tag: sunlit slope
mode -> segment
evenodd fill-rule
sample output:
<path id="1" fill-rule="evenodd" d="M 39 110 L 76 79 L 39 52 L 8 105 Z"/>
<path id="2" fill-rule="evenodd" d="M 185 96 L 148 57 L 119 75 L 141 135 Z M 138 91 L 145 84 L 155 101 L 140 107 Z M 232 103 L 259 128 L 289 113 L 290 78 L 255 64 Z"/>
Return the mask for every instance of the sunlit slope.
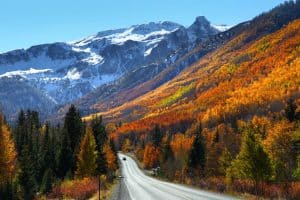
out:
<path id="1" fill-rule="evenodd" d="M 207 126 L 211 126 L 224 121 L 229 122 L 238 118 L 247 118 L 253 115 L 265 115 L 280 112 L 284 105 L 285 100 L 290 97 L 300 95 L 300 19 L 292 22 L 280 30 L 276 32 L 244 46 L 241 44 L 245 36 L 244 34 L 237 37 L 218 50 L 204 57 L 196 64 L 188 68 L 171 81 L 131 102 L 102 114 L 107 118 L 120 120 L 129 119 L 134 121 L 124 125 L 119 130 L 119 132 L 125 132 L 133 130 L 138 131 L 145 131 L 151 128 L 155 124 L 161 124 L 165 126 L 178 126 L 199 119 Z"/>

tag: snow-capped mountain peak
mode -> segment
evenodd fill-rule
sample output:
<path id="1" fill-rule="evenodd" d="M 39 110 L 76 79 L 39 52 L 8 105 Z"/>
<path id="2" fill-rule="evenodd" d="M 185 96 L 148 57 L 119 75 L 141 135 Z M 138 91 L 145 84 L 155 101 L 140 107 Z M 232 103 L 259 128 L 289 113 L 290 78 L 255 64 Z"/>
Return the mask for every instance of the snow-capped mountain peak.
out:
<path id="1" fill-rule="evenodd" d="M 97 41 L 99 42 L 103 40 L 107 44 L 114 44 L 121 45 L 125 42 L 129 40 L 140 42 L 141 42 L 145 41 L 151 37 L 159 37 L 170 33 L 173 32 L 182 26 L 175 23 L 169 22 L 161 22 L 157 23 L 151 22 L 147 24 L 135 25 L 128 28 L 119 29 L 100 32 L 97 34 L 86 38 L 79 41 L 72 42 L 71 45 L 72 44 L 79 47 L 85 46 L 92 42 Z"/>
<path id="2" fill-rule="evenodd" d="M 198 17 L 193 25 L 187 28 L 181 25 L 168 21 L 135 25 L 125 28 L 103 31 L 80 40 L 66 43 L 61 42 L 57 43 L 37 45 L 25 50 L 24 49 L 12 51 L 0 54 L 0 82 L 8 79 L 25 81 L 29 84 L 28 88 L 34 87 L 37 92 L 41 93 L 41 97 L 49 98 L 49 102 L 56 104 L 64 104 L 75 100 L 92 91 L 99 86 L 113 82 L 120 78 L 124 75 L 139 71 L 147 70 L 151 74 L 158 74 L 158 69 L 153 67 L 153 63 L 160 63 L 164 67 L 170 65 L 176 58 L 175 52 L 184 47 L 191 48 L 198 43 L 195 41 L 206 40 L 209 36 L 218 32 L 204 17 Z M 172 54 L 174 58 L 170 57 Z"/>

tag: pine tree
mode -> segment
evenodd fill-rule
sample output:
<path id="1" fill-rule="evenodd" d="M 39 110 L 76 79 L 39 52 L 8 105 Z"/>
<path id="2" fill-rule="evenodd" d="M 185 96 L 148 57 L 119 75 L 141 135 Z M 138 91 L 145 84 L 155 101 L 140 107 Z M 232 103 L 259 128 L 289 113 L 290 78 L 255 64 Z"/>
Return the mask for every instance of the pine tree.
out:
<path id="1" fill-rule="evenodd" d="M 52 187 L 53 179 L 54 179 L 52 169 L 47 169 L 44 174 L 43 177 L 41 185 L 41 191 L 42 193 L 46 193 L 50 191 L 51 191 Z"/>
<path id="2" fill-rule="evenodd" d="M 80 142 L 82 136 L 83 130 L 83 124 L 79 112 L 75 107 L 74 105 L 71 105 L 67 113 L 66 114 L 64 121 L 64 129 L 67 131 L 70 142 L 72 153 L 73 151 L 74 155 L 78 153 L 76 152 Z"/>
<path id="3" fill-rule="evenodd" d="M 64 178 L 67 174 L 68 173 L 72 173 L 72 167 L 74 162 L 74 158 L 68 134 L 65 129 L 64 131 L 63 129 L 61 139 L 61 143 L 57 154 L 56 157 L 56 173 L 59 178 Z"/>
<path id="4" fill-rule="evenodd" d="M 189 153 L 187 163 L 187 167 L 191 170 L 192 174 L 194 171 L 198 174 L 199 172 L 202 176 L 203 175 L 206 163 L 206 157 L 205 142 L 204 137 L 203 137 L 201 132 L 197 134 L 193 142 L 191 149 Z"/>
<path id="5" fill-rule="evenodd" d="M 243 133 L 243 137 L 240 151 L 236 158 L 233 162 L 233 170 L 229 170 L 234 172 L 234 176 L 240 178 L 244 178 L 252 180 L 255 183 L 257 191 L 256 190 L 257 194 L 260 188 L 261 189 L 261 183 L 270 179 L 272 172 L 271 163 L 269 158 L 262 145 L 258 134 L 255 134 L 255 130 L 251 124 L 246 127 Z"/>
<path id="6" fill-rule="evenodd" d="M 152 137 L 152 142 L 155 147 L 159 147 L 161 143 L 162 138 L 162 134 L 159 126 L 157 125 L 155 125 L 154 131 Z"/>
<path id="7" fill-rule="evenodd" d="M 49 170 L 49 169 L 54 170 L 55 168 L 55 163 L 54 148 L 56 147 L 52 147 L 50 135 L 50 125 L 47 121 L 44 127 L 44 134 L 42 140 L 42 144 L 39 153 L 38 167 L 39 169 L 38 182 L 41 183 L 43 179 L 45 172 Z"/>
<path id="8" fill-rule="evenodd" d="M 293 100 L 291 99 L 289 99 L 287 103 L 287 105 L 285 109 L 285 114 L 287 119 L 291 122 L 295 120 L 296 118 L 296 114 L 297 114 L 296 112 L 297 106 Z"/>
<path id="9" fill-rule="evenodd" d="M 102 123 L 102 119 L 101 115 L 99 118 L 97 115 L 92 117 L 91 126 L 92 130 L 96 143 L 96 151 L 98 152 L 97 161 L 97 173 L 102 174 L 106 174 L 107 170 L 107 160 L 104 151 L 103 152 L 104 145 L 107 141 L 108 138 L 107 135 L 104 125 Z"/>
<path id="10" fill-rule="evenodd" d="M 35 169 L 32 161 L 33 161 L 31 154 L 27 145 L 25 145 L 22 149 L 22 156 L 20 159 L 20 172 L 18 176 L 18 182 L 21 187 L 22 191 L 22 199 L 29 200 L 33 199 L 36 191 L 37 191 L 37 185 L 35 177 Z"/>
<path id="11" fill-rule="evenodd" d="M 98 174 L 106 174 L 107 172 L 107 161 L 105 153 L 103 152 L 103 148 L 102 151 L 98 152 L 97 161 L 96 160 L 97 165 L 97 169 L 96 170 Z"/>
<path id="12" fill-rule="evenodd" d="M 80 147 L 79 153 L 77 157 L 77 169 L 76 174 L 80 177 L 84 177 L 94 175 L 96 171 L 97 167 L 97 158 L 96 143 L 95 139 L 90 128 L 87 128 L 86 133 L 84 137 L 81 142 Z"/>
<path id="13" fill-rule="evenodd" d="M 20 154 L 22 146 L 25 144 L 25 136 L 27 135 L 25 125 L 25 114 L 23 110 L 21 110 L 19 114 L 18 119 L 16 125 L 16 127 L 14 131 L 14 136 L 16 144 L 16 145 L 17 150 Z"/>
<path id="14" fill-rule="evenodd" d="M 101 115 L 99 118 L 97 115 L 93 117 L 91 123 L 91 127 L 97 144 L 98 152 L 102 147 L 103 149 L 103 145 L 107 142 L 108 139 L 106 131 L 104 125 L 102 123 L 102 119 Z"/>

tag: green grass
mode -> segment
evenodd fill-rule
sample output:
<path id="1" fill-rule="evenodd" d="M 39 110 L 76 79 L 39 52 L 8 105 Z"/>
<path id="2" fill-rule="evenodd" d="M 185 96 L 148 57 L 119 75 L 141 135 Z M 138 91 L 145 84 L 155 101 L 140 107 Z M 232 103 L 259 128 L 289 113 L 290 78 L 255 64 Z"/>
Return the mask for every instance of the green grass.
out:
<path id="1" fill-rule="evenodd" d="M 169 106 L 175 103 L 180 99 L 186 94 L 192 90 L 194 89 L 194 84 L 192 83 L 190 84 L 185 86 L 181 86 L 173 95 L 169 96 L 166 98 L 160 101 L 158 104 L 159 107 Z"/>

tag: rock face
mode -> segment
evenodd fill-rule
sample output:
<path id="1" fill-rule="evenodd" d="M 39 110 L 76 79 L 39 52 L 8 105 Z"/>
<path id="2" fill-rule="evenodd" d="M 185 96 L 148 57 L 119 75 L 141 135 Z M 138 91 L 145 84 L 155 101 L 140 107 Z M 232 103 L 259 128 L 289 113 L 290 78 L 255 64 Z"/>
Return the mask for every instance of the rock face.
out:
<path id="1" fill-rule="evenodd" d="M 29 108 L 44 111 L 43 104 L 48 105 L 46 110 L 49 114 L 62 105 L 75 101 L 88 94 L 95 92 L 99 87 L 106 88 L 106 92 L 112 91 L 113 87 L 104 87 L 110 84 L 116 84 L 120 87 L 132 87 L 144 82 L 152 78 L 168 66 L 173 64 L 183 55 L 187 53 L 198 44 L 207 40 L 209 36 L 216 35 L 219 31 L 215 28 L 203 17 L 197 17 L 196 21 L 189 27 L 186 28 L 178 24 L 171 22 L 164 22 L 135 25 L 128 28 L 104 31 L 78 41 L 66 43 L 57 43 L 37 45 L 25 50 L 24 49 L 11 51 L 6 53 L 0 54 L 0 83 L 1 89 L 5 90 L 0 97 L 0 101 L 5 113 L 9 118 L 14 116 L 15 112 L 21 108 L 25 109 Z M 12 95 L 8 101 L 6 94 L 24 94 L 15 99 Z M 9 87 L 3 89 L 8 83 Z M 33 99 L 28 101 L 27 97 Z"/>

